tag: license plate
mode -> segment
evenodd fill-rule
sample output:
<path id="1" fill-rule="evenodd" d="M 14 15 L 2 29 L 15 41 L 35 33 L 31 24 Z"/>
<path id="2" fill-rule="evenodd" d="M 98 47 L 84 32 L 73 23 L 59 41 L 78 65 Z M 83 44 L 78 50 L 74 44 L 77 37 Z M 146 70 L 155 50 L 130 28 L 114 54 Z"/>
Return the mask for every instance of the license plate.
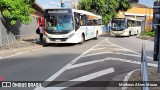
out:
<path id="1" fill-rule="evenodd" d="M 62 40 L 57 39 L 59 40 L 55 40 L 55 41 L 60 42 Z"/>

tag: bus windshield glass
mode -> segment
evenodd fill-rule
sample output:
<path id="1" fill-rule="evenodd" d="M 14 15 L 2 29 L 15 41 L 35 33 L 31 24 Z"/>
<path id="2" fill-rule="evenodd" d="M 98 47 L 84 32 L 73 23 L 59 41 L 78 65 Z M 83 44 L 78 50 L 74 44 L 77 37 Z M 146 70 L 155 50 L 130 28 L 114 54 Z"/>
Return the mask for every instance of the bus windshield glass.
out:
<path id="1" fill-rule="evenodd" d="M 48 16 L 45 21 L 46 25 L 45 23 L 45 30 L 50 31 L 54 31 L 52 32 L 57 31 L 67 31 L 65 30 L 70 31 L 74 29 L 73 26 L 73 19 L 72 15 L 66 15 L 62 14 L 60 15 L 56 15 Z"/>
<path id="2" fill-rule="evenodd" d="M 112 25 L 111 26 L 112 30 L 124 30 L 126 28 L 126 24 L 125 19 L 121 18 L 114 18 L 111 23 Z"/>

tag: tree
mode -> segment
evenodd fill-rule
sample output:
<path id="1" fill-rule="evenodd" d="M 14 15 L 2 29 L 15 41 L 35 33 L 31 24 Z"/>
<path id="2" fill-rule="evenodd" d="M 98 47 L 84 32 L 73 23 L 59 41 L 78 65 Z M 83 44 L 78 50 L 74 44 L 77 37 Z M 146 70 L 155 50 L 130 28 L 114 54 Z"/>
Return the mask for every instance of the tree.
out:
<path id="1" fill-rule="evenodd" d="M 118 6 L 117 11 L 127 11 L 130 7 L 131 9 L 131 6 L 129 2 L 127 1 L 129 0 L 119 0 L 119 8 Z M 137 1 L 138 2 L 137 0 L 133 0 L 133 1 Z"/>
<path id="2" fill-rule="evenodd" d="M 97 13 L 96 14 L 102 15 L 103 19 L 102 19 L 104 24 L 107 24 L 112 18 L 116 16 L 116 14 L 120 11 L 125 11 L 131 7 L 130 2 L 129 4 L 128 0 L 81 0 L 81 2 L 79 4 L 79 8 L 85 10 L 91 11 L 95 10 L 93 11 Z"/>
<path id="3" fill-rule="evenodd" d="M 13 25 L 15 24 L 17 20 L 18 20 L 24 24 L 28 24 L 32 22 L 31 12 L 32 14 L 34 11 L 34 9 L 30 6 L 36 1 L 34 0 L 0 0 L 0 8 L 2 13 L 4 17 L 8 18 L 10 20 L 10 24 Z"/>

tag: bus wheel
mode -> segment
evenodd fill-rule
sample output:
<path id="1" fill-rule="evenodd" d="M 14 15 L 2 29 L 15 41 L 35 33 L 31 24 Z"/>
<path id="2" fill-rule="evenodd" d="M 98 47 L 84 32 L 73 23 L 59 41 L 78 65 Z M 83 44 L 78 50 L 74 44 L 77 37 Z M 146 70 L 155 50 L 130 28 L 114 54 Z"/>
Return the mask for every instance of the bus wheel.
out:
<path id="1" fill-rule="evenodd" d="M 80 44 L 83 44 L 85 40 L 83 33 L 81 36 L 81 40 Z"/>
<path id="2" fill-rule="evenodd" d="M 131 36 L 131 31 L 129 31 L 129 36 Z"/>
<path id="3" fill-rule="evenodd" d="M 46 47 L 48 44 L 47 45 L 46 41 L 43 41 L 43 47 Z"/>
<path id="4" fill-rule="evenodd" d="M 137 35 L 136 33 L 137 37 L 139 33 L 137 29 Z"/>
<path id="5" fill-rule="evenodd" d="M 98 32 L 97 30 L 95 40 L 99 39 L 98 38 Z"/>

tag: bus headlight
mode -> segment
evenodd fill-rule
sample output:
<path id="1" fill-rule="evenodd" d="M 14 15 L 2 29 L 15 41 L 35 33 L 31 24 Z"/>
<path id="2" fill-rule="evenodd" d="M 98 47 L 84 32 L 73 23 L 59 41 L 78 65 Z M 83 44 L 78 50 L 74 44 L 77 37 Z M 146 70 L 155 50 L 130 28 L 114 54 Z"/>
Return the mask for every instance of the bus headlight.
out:
<path id="1" fill-rule="evenodd" d="M 70 38 L 75 34 L 73 33 L 69 35 L 68 38 Z"/>
<path id="2" fill-rule="evenodd" d="M 46 34 L 44 35 L 48 38 L 50 37 Z"/>

